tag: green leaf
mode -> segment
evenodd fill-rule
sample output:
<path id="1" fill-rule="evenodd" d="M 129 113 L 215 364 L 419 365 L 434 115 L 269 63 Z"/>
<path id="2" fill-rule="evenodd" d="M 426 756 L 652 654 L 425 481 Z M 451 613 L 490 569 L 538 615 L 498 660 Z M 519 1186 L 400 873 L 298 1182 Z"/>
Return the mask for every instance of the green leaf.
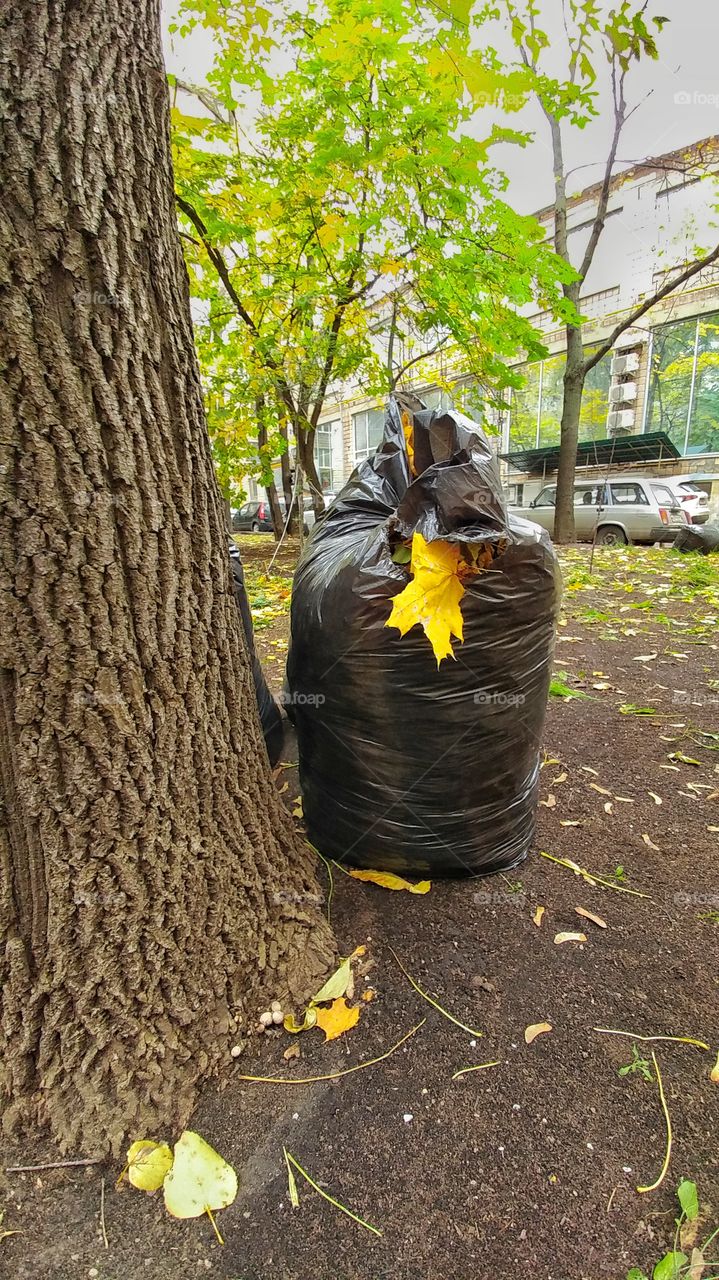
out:
<path id="1" fill-rule="evenodd" d="M 312 999 L 310 1005 L 333 1001 L 345 995 L 351 978 L 351 964 L 349 956 L 340 965 Z"/>
<path id="2" fill-rule="evenodd" d="M 657 1264 L 652 1273 L 653 1280 L 678 1280 L 681 1267 L 689 1261 L 688 1256 L 680 1251 L 673 1251 L 666 1254 Z"/>
<path id="3" fill-rule="evenodd" d="M 696 1184 L 692 1181 L 686 1179 L 682 1179 L 677 1188 L 677 1195 L 683 1212 L 689 1221 L 695 1220 L 699 1214 L 699 1209 L 698 1194 Z"/>
<path id="4" fill-rule="evenodd" d="M 626 1274 L 626 1280 L 649 1280 L 642 1268 L 634 1267 Z"/>

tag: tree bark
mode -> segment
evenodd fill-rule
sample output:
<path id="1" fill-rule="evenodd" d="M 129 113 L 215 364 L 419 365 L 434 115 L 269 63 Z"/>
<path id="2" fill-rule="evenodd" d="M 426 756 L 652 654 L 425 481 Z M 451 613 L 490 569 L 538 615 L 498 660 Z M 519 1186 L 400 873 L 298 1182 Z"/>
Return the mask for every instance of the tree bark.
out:
<path id="1" fill-rule="evenodd" d="M 202 1077 L 227 1059 L 230 1046 L 269 995 L 303 1000 L 317 985 L 333 953 L 306 847 L 296 835 L 272 784 L 258 720 L 252 680 L 230 581 L 222 504 L 213 474 L 173 204 L 167 92 L 160 45 L 159 0 L 17 0 L 0 15 L 0 366 L 0 477 L 5 491 L 0 528 L 0 588 L 4 621 L 0 643 L 0 1014 L 5 1045 L 0 1071 L 6 1129 L 25 1121 L 49 1126 L 63 1148 L 98 1153 L 119 1148 L 125 1135 L 173 1134 L 187 1121 Z"/>
<path id="2" fill-rule="evenodd" d="M 574 494 L 579 426 L 585 378 L 585 371 L 581 330 L 575 327 L 568 327 L 566 332 L 567 342 L 566 364 L 563 379 L 563 396 L 554 529 L 554 541 L 558 543 L 570 543 L 575 541 Z"/>

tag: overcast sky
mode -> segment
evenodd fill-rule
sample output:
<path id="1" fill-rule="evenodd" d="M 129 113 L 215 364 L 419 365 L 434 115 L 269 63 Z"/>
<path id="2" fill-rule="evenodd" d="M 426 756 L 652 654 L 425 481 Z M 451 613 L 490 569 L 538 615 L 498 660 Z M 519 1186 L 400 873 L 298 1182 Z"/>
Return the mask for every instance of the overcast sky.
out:
<path id="1" fill-rule="evenodd" d="M 651 11 L 671 19 L 659 37 L 660 61 L 647 61 L 632 72 L 627 94 L 630 105 L 650 95 L 626 126 L 619 155 L 626 164 L 663 154 L 719 132 L 719 0 L 651 0 Z M 546 124 L 536 108 L 527 108 L 504 122 L 535 131 L 535 142 L 525 151 L 506 145 L 493 153 L 511 180 L 509 199 L 524 213 L 537 210 L 552 202 L 552 168 Z M 600 179 L 611 126 L 610 112 L 604 111 L 601 118 L 583 130 L 566 129 L 566 158 L 568 168 L 574 168 L 570 188 L 576 191 Z M 176 10 L 176 0 L 163 0 L 165 51 L 167 69 L 194 83 L 202 82 L 212 59 L 211 43 L 204 32 L 196 31 L 183 40 L 167 33 L 167 26 Z M 552 38 L 552 45 L 559 53 L 563 37 L 560 0 L 539 0 L 544 27 Z"/>

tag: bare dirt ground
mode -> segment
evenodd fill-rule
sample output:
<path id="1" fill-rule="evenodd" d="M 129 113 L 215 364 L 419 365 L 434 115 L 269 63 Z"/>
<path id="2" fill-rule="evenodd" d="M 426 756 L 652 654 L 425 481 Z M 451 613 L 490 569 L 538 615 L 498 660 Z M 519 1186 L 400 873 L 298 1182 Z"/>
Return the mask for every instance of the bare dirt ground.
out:
<path id="1" fill-rule="evenodd" d="M 0 1273 L 23 1280 L 140 1280 L 208 1276 L 237 1280 L 621 1280 L 635 1266 L 648 1276 L 673 1241 L 679 1178 L 695 1180 L 703 1210 L 697 1240 L 719 1226 L 718 1085 L 709 1081 L 719 1041 L 719 560 L 681 557 L 667 550 L 599 551 L 590 576 L 588 548 L 565 554 L 566 592 L 544 743 L 541 798 L 534 852 L 510 877 L 434 883 L 426 896 L 390 892 L 334 872 L 331 911 L 341 953 L 366 945 L 366 983 L 377 993 L 352 1032 L 327 1045 L 316 1030 L 299 1037 L 300 1059 L 282 1058 L 292 1038 L 284 1031 L 252 1036 L 242 1054 L 206 1090 L 192 1123 L 237 1169 L 241 1187 L 235 1205 L 217 1216 L 226 1244 L 220 1248 L 207 1219 L 179 1222 L 166 1217 L 161 1199 L 115 1184 L 119 1167 L 6 1174 L 1 1181 L 5 1228 L 23 1232 L 0 1240 Z M 241 539 L 261 654 L 274 689 L 282 685 L 293 547 L 280 557 L 280 574 L 266 576 L 271 538 Z M 290 1205 L 283 1145 L 329 1194 L 383 1232 L 377 1237 L 327 1203 L 299 1178 L 300 1208 Z M 636 1191 L 659 1176 L 666 1149 L 666 1129 L 651 1051 L 655 1049 L 674 1132 L 669 1172 L 656 1192 Z M 424 1019 L 420 1029 L 383 1062 L 335 1080 L 297 1085 L 298 1078 L 335 1072 L 379 1056 Z M 713 1049 L 604 1035 L 596 1027 L 699 1038 Z M 421 998 L 398 967 L 390 946 L 423 989 L 482 1037 L 461 1030 Z M 13 1149 L 4 1164 L 25 1164 L 54 1158 L 46 1144 Z M 292 809 L 298 792 L 291 743 L 278 780 Z M 607 881 L 594 883 L 541 853 L 570 861 Z M 527 1045 L 524 1028 L 542 1021 L 553 1028 Z M 281 1085 L 244 1082 L 241 1075 L 282 1076 Z M 587 942 L 554 942 L 561 931 L 584 932 Z M 499 1065 L 453 1079 L 461 1068 L 490 1061 Z M 600 916 L 606 929 L 576 913 L 579 906 Z M 691 1280 L 710 1280 L 719 1266 L 692 1273 Z M 105 1189 L 103 1238 L 99 1204 L 103 1178 Z"/>

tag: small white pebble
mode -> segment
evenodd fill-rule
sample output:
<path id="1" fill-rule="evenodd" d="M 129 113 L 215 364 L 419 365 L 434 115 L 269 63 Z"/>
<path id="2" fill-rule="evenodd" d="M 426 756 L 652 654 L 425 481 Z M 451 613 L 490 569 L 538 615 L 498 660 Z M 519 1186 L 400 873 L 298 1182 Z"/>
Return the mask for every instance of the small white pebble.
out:
<path id="1" fill-rule="evenodd" d="M 429 1092 L 427 1088 L 423 1088 L 422 1091 L 422 1095 L 427 1095 Z"/>
<path id="2" fill-rule="evenodd" d="M 470 1042 L 470 1047 L 475 1048 L 477 1044 L 477 1041 L 473 1038 Z"/>
<path id="3" fill-rule="evenodd" d="M 241 1054 L 243 1050 L 243 1046 L 238 1044 L 231 1047 L 230 1054 L 232 1058 L 238 1058 Z"/>
<path id="4" fill-rule="evenodd" d="M 292 1118 L 294 1120 L 298 1120 L 299 1118 L 299 1113 L 295 1113 L 297 1112 L 293 1113 Z"/>
<path id="5" fill-rule="evenodd" d="M 271 1011 L 266 1011 L 260 1014 L 259 1019 L 260 1024 L 267 1027 L 273 1024 L 273 1015 Z"/>
<path id="6" fill-rule="evenodd" d="M 626 1173 L 631 1173 L 632 1171 L 631 1167 L 627 1166 L 623 1166 L 623 1171 Z"/>
<path id="7" fill-rule="evenodd" d="M 284 1020 L 284 1013 L 280 1008 L 279 1010 L 273 1010 L 272 1015 L 272 1022 L 276 1025 L 281 1025 Z"/>
<path id="8" fill-rule="evenodd" d="M 99 1272 L 97 1268 L 93 1267 L 88 1270 L 88 1276 L 94 1280 L 94 1278 L 99 1276 Z"/>
<path id="9" fill-rule="evenodd" d="M 593 1151 L 594 1147 L 592 1143 L 588 1142 L 586 1145 L 588 1150 Z"/>
<path id="10" fill-rule="evenodd" d="M 411 1122 L 413 1119 L 413 1115 L 410 1113 L 404 1113 L 403 1118 L 404 1122 L 407 1123 Z"/>
<path id="11" fill-rule="evenodd" d="M 280 1011 L 282 1007 L 279 1001 L 276 1000 L 271 1002 L 270 1009 L 273 1013 L 277 1011 Z"/>
<path id="12" fill-rule="evenodd" d="M 520 1104 L 513 1104 L 513 1108 L 512 1106 L 513 1111 L 518 1112 L 521 1110 Z"/>

